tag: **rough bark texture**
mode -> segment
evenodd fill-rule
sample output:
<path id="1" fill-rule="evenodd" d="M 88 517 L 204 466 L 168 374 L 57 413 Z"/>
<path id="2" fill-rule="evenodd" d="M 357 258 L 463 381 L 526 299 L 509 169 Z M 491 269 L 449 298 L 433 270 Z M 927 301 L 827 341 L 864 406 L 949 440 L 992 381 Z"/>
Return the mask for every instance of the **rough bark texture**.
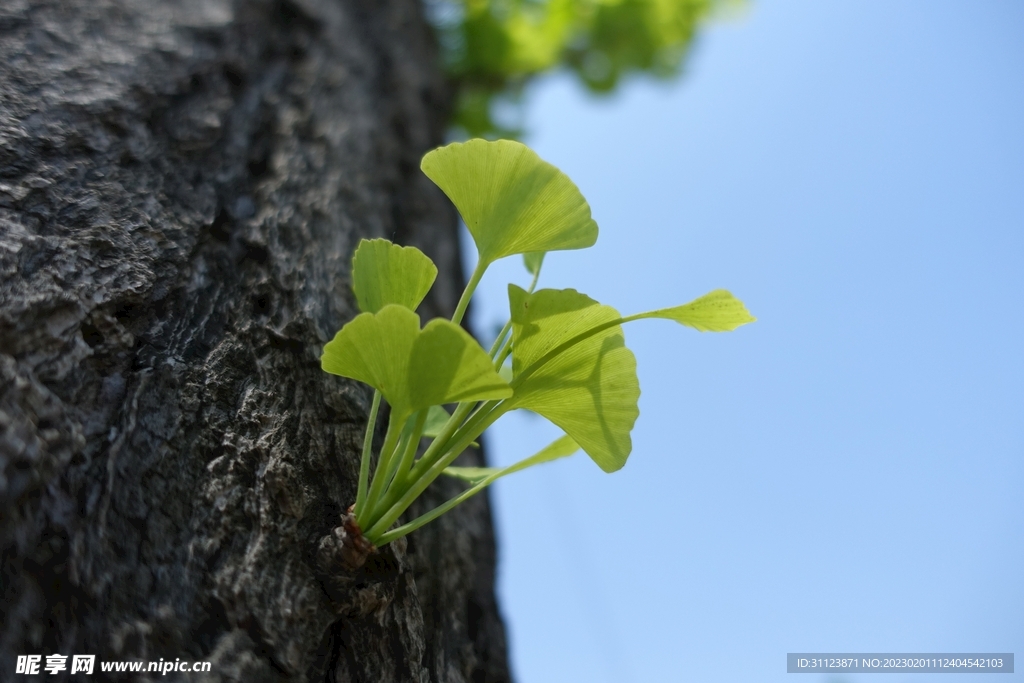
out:
<path id="1" fill-rule="evenodd" d="M 356 310 L 348 284 L 351 251 L 361 236 L 384 236 L 423 248 L 443 274 L 424 307 L 431 317 L 453 310 L 460 283 L 455 214 L 417 167 L 421 154 L 441 141 L 448 96 L 417 0 L 5 0 L 0 3 L 0 551 L 0 680 L 31 680 L 13 673 L 16 654 L 97 654 L 99 660 L 211 660 L 211 681 L 507 681 L 504 633 L 493 596 L 494 542 L 486 498 L 476 499 L 378 555 L 356 577 L 332 576 L 317 569 L 316 549 L 354 499 L 361 435 L 371 396 L 367 388 L 321 372 L 318 359 L 322 346 Z M 451 492 L 434 487 L 433 503 Z"/>

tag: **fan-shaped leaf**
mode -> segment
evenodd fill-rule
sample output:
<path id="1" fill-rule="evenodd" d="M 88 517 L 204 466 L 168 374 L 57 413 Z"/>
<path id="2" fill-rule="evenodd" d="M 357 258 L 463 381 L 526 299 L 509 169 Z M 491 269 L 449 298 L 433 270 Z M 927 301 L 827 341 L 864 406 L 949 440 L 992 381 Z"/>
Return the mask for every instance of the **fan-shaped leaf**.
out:
<path id="1" fill-rule="evenodd" d="M 439 405 L 435 405 L 430 407 L 427 414 L 422 435 L 429 438 L 437 437 L 451 416 L 446 409 Z"/>
<path id="2" fill-rule="evenodd" d="M 513 406 L 529 409 L 546 417 L 572 437 L 603 470 L 610 472 L 623 467 L 631 450 L 630 432 L 639 413 L 637 403 L 640 392 L 634 356 L 625 345 L 621 326 L 615 325 L 568 348 L 528 374 L 524 372 L 557 346 L 594 327 L 621 318 L 617 312 L 574 290 L 543 290 L 530 294 L 511 284 L 509 292 L 513 333 Z"/>
<path id="3" fill-rule="evenodd" d="M 563 436 L 533 456 L 506 468 L 473 468 L 451 467 L 446 468 L 443 473 L 471 483 L 470 487 L 457 496 L 406 524 L 381 534 L 372 541 L 380 546 L 403 536 L 435 519 L 462 502 L 475 495 L 499 478 L 531 466 L 570 455 L 580 448 L 569 436 Z"/>
<path id="4" fill-rule="evenodd" d="M 361 311 L 375 313 L 388 304 L 397 304 L 415 311 L 429 290 L 437 276 L 437 269 L 431 260 L 419 250 L 413 247 L 402 247 L 384 239 L 364 240 L 360 242 L 353 257 L 352 286 Z"/>
<path id="5" fill-rule="evenodd" d="M 362 313 L 343 327 L 325 347 L 321 361 L 324 371 L 362 381 L 378 389 L 401 420 L 417 410 L 455 401 L 505 398 L 511 395 L 511 388 L 494 370 L 489 356 L 469 334 L 449 321 L 435 319 L 420 331 L 418 316 L 407 308 L 392 304 L 384 307 L 377 313 Z"/>
<path id="6" fill-rule="evenodd" d="M 662 309 L 632 316 L 631 319 L 648 318 L 661 318 L 670 319 L 703 332 L 708 331 L 714 332 L 731 331 L 742 325 L 756 321 L 746 308 L 743 303 L 726 290 L 719 288 L 687 304 L 671 308 Z"/>
<path id="7" fill-rule="evenodd" d="M 379 313 L 362 313 L 345 325 L 325 347 L 321 360 L 322 369 L 330 373 L 347 377 L 366 383 L 379 390 L 394 410 L 407 404 L 408 386 L 408 367 L 414 342 L 419 333 L 419 317 L 407 308 L 396 305 L 385 306 Z"/>
<path id="8" fill-rule="evenodd" d="M 409 371 L 409 394 L 411 409 L 416 410 L 430 406 L 462 401 L 504 398 L 511 396 L 511 390 L 506 382 L 497 373 L 489 356 L 471 336 L 461 327 L 443 319 L 434 319 L 427 324 L 418 337 L 413 348 Z"/>
<path id="9" fill-rule="evenodd" d="M 421 162 L 422 171 L 444 191 L 457 207 L 476 243 L 480 260 L 484 265 L 511 254 L 590 247 L 596 241 L 598 229 L 586 200 L 568 177 L 523 144 L 508 140 L 488 141 L 476 139 L 463 143 L 455 143 L 429 152 Z"/>
<path id="10" fill-rule="evenodd" d="M 484 467 L 447 467 L 443 473 L 475 485 L 486 482 L 486 486 L 499 478 L 535 465 L 551 461 L 571 455 L 581 448 L 569 435 L 564 435 L 534 455 L 510 466 L 504 468 Z"/>
<path id="11" fill-rule="evenodd" d="M 546 252 L 530 252 L 523 255 L 524 265 L 530 274 L 536 276 L 542 265 Z"/>

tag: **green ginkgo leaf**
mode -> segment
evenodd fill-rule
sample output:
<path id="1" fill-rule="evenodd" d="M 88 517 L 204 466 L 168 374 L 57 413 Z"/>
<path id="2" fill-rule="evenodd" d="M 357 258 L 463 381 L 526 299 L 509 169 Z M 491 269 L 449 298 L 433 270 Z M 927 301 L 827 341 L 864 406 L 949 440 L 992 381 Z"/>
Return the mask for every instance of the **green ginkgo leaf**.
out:
<path id="1" fill-rule="evenodd" d="M 437 275 L 437 269 L 431 260 L 419 250 L 413 247 L 401 247 L 387 240 L 379 239 L 361 240 L 353 257 L 352 276 L 352 285 L 360 310 L 364 312 L 375 313 L 388 304 L 397 304 L 414 311 L 429 291 Z"/>
<path id="2" fill-rule="evenodd" d="M 430 406 L 426 417 L 422 434 L 423 437 L 434 438 L 439 436 L 451 417 L 450 413 L 440 405 Z M 479 448 L 479 442 L 470 442 L 471 447 Z M 499 373 L 502 378 L 508 380 Z"/>
<path id="3" fill-rule="evenodd" d="M 407 404 L 409 363 L 413 345 L 420 331 L 419 316 L 401 305 L 386 306 L 378 313 L 362 313 L 346 324 L 325 347 L 321 360 L 322 369 L 330 373 L 347 377 L 369 384 L 381 392 L 394 409 L 398 406 Z"/>
<path id="4" fill-rule="evenodd" d="M 569 435 L 564 435 L 532 456 L 505 468 L 485 467 L 448 467 L 442 472 L 446 475 L 460 479 L 474 485 L 484 483 L 488 485 L 499 478 L 530 467 L 572 455 L 581 448 Z"/>
<path id="5" fill-rule="evenodd" d="M 430 152 L 423 157 L 421 167 L 424 173 L 443 190 L 457 207 L 476 243 L 480 261 L 485 265 L 508 255 L 590 247 L 596 242 L 598 231 L 597 224 L 591 217 L 590 207 L 576 186 L 567 176 L 523 144 L 508 140 L 487 141 L 475 139 L 464 143 L 453 143 Z"/>
<path id="6" fill-rule="evenodd" d="M 610 472 L 623 467 L 631 450 L 630 432 L 639 413 L 637 404 L 640 392 L 634 355 L 625 345 L 621 326 L 614 325 L 571 346 L 537 367 L 530 368 L 556 347 L 593 328 L 620 318 L 618 312 L 574 290 L 543 290 L 530 294 L 511 284 L 509 290 L 513 337 L 513 406 L 531 410 L 549 419 L 574 439 L 603 470 Z"/>
<path id="7" fill-rule="evenodd" d="M 420 333 L 413 347 L 409 370 L 409 393 L 411 410 L 417 410 L 431 406 L 454 402 L 506 398 L 512 394 L 508 383 L 498 375 L 488 354 L 463 328 L 443 319 L 434 319 L 427 324 Z"/>
<path id="8" fill-rule="evenodd" d="M 701 331 L 720 332 L 733 330 L 742 325 L 756 321 L 740 300 L 735 298 L 728 290 L 718 289 L 698 298 L 691 302 L 683 305 L 630 316 L 631 319 L 648 318 L 660 318 L 669 319 Z"/>
<path id="9" fill-rule="evenodd" d="M 440 405 L 430 406 L 426 417 L 422 434 L 425 437 L 433 438 L 439 436 L 443 428 L 451 417 L 450 413 Z"/>
<path id="10" fill-rule="evenodd" d="M 524 265 L 530 274 L 536 276 L 542 265 L 546 252 L 530 252 L 523 255 Z"/>
<path id="11" fill-rule="evenodd" d="M 376 313 L 362 313 L 344 326 L 325 347 L 321 362 L 324 371 L 362 381 L 379 390 L 401 422 L 413 412 L 432 406 L 460 401 L 507 398 L 511 395 L 511 388 L 495 371 L 488 355 L 471 336 L 460 327 L 442 319 L 433 320 L 420 330 L 418 315 L 402 305 L 389 304 Z"/>
<path id="12" fill-rule="evenodd" d="M 402 526 L 382 534 L 376 540 L 377 545 L 382 545 L 402 536 L 428 523 L 481 491 L 499 478 L 532 466 L 571 455 L 579 450 L 579 446 L 568 436 L 563 436 L 534 455 L 506 468 L 447 467 L 443 470 L 443 474 L 461 479 L 472 485 L 465 491 L 429 512 Z"/>

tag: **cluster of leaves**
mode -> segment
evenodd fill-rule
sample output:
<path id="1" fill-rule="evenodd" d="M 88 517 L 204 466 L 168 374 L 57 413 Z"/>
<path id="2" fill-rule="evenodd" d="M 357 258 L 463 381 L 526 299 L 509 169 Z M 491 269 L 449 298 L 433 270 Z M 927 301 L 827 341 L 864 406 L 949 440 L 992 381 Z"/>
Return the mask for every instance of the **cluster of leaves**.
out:
<path id="1" fill-rule="evenodd" d="M 502 126 L 495 120 L 494 105 L 496 98 L 516 99 L 523 85 L 533 76 L 562 66 L 570 70 L 592 92 L 609 92 L 625 74 L 646 73 L 663 78 L 677 75 L 699 23 L 726 0 L 436 0 L 427 3 L 439 34 L 448 73 L 459 87 L 454 124 L 471 136 L 492 135 L 507 137 L 519 131 Z"/>
<path id="2" fill-rule="evenodd" d="M 354 515 L 366 538 L 378 547 L 415 530 L 507 474 L 583 450 L 607 473 L 623 467 L 631 449 L 630 433 L 638 414 L 639 385 L 633 353 L 626 347 L 621 325 L 642 318 L 665 318 L 702 331 L 727 331 L 754 320 L 742 303 L 725 290 L 717 290 L 681 306 L 625 316 L 572 289 L 534 291 L 546 251 L 587 248 L 595 243 L 599 231 L 586 201 L 570 179 L 519 142 L 472 140 L 433 150 L 423 158 L 421 168 L 456 204 L 476 244 L 479 260 L 451 320 L 435 319 L 422 326 L 415 310 L 426 295 L 438 271 L 424 253 L 380 239 L 362 241 L 353 256 L 352 284 L 361 312 L 324 347 L 321 366 L 327 372 L 365 382 L 376 390 L 366 431 Z M 535 455 L 505 469 L 452 467 L 452 462 L 501 416 L 514 409 L 528 409 L 549 419 L 567 434 Z M 493 261 L 521 253 L 534 279 L 528 290 L 509 284 L 510 319 L 487 352 L 459 324 L 482 276 Z M 432 481 L 444 473 L 470 482 L 465 492 L 417 519 L 392 529 L 396 521 Z M 370 477 L 373 434 L 382 397 L 391 408 L 386 436 Z M 432 439 L 420 457 L 416 457 L 423 437 Z M 451 414 L 443 406 L 457 404 Z"/>

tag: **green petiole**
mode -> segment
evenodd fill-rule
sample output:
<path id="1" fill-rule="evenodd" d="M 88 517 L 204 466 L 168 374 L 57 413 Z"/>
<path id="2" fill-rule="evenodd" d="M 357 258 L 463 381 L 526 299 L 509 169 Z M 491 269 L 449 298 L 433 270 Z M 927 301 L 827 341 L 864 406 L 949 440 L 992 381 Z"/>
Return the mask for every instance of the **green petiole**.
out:
<path id="1" fill-rule="evenodd" d="M 495 481 L 500 478 L 532 466 L 568 456 L 580 448 L 570 437 L 563 436 L 534 455 L 505 468 L 447 468 L 444 473 L 464 479 L 471 483 L 471 487 L 438 507 L 412 521 L 382 535 L 378 540 L 380 544 L 385 544 L 406 535 L 429 522 L 478 493 Z"/>
<path id="2" fill-rule="evenodd" d="M 413 461 L 420 442 L 427 411 L 422 409 L 417 415 L 414 421 L 407 421 L 396 454 L 401 453 L 399 457 L 392 458 L 385 480 L 384 492 L 367 514 L 367 518 L 373 518 L 379 515 L 382 506 L 393 489 L 400 488 Z"/>
<path id="3" fill-rule="evenodd" d="M 383 500 L 375 504 L 371 510 L 359 521 L 365 528 L 369 528 L 382 516 L 383 512 L 391 508 L 415 480 L 422 469 L 422 463 L 443 447 L 446 442 L 455 433 L 472 409 L 474 403 L 466 403 L 459 405 L 439 434 L 431 443 L 424 454 L 409 470 L 399 473 Z"/>
<path id="4" fill-rule="evenodd" d="M 377 502 L 383 490 L 386 478 L 385 473 L 389 471 L 391 460 L 397 447 L 401 431 L 400 418 L 396 412 L 392 411 L 389 417 L 389 424 L 384 444 L 379 454 L 377 464 L 364 509 L 363 513 L 365 518 L 365 510 L 373 510 L 377 506 Z M 356 511 L 356 518 L 360 520 L 360 512 Z"/>
<path id="5" fill-rule="evenodd" d="M 381 391 L 375 390 L 365 432 L 361 458 L 357 494 L 357 500 L 355 506 L 355 513 L 358 519 L 359 514 L 364 511 L 366 501 L 369 475 L 369 468 L 372 449 L 373 434 L 375 430 L 378 412 L 381 400 Z"/>
<path id="6" fill-rule="evenodd" d="M 511 331 L 512 323 L 511 318 L 500 331 L 488 353 L 492 359 L 496 358 L 500 350 L 507 344 L 506 339 Z"/>
<path id="7" fill-rule="evenodd" d="M 452 317 L 451 321 L 456 324 L 460 324 L 473 294 L 489 264 L 482 260 L 478 260 L 477 264 L 465 289 L 459 301 L 455 312 Z"/>
<path id="8" fill-rule="evenodd" d="M 383 534 L 431 483 L 488 427 L 510 408 L 502 410 L 500 406 L 503 401 L 494 401 L 492 407 L 482 409 L 475 414 L 474 419 L 466 424 L 461 436 L 437 458 L 430 458 L 433 462 L 417 475 L 410 486 L 396 502 L 364 533 L 371 542 Z M 428 461 L 429 447 L 418 465 Z"/>

